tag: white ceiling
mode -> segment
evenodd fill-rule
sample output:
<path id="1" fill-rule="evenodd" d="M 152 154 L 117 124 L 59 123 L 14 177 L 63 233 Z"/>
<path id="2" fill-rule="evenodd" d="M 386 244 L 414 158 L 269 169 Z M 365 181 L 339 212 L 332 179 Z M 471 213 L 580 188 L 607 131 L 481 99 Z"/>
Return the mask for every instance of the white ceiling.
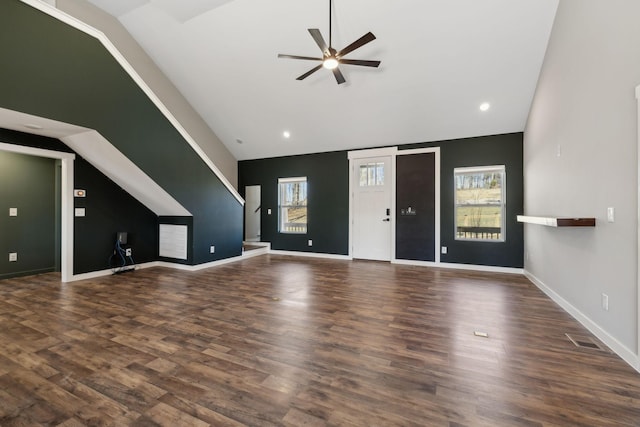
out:
<path id="1" fill-rule="evenodd" d="M 277 58 L 278 53 L 319 57 L 320 51 L 306 29 L 317 27 L 328 40 L 328 0 L 87 0 L 117 17 L 221 139 L 238 160 L 449 139 L 523 131 L 559 0 L 334 0 L 333 19 L 333 46 L 339 50 L 371 30 L 378 39 L 349 54 L 347 58 L 382 60 L 378 69 L 345 65 L 340 67 L 348 82 L 338 86 L 331 72 L 322 69 L 301 82 L 294 79 L 315 66 L 315 62 Z M 484 101 L 492 105 L 488 112 L 481 112 L 478 107 Z M 290 140 L 282 137 L 285 130 L 291 133 Z"/>

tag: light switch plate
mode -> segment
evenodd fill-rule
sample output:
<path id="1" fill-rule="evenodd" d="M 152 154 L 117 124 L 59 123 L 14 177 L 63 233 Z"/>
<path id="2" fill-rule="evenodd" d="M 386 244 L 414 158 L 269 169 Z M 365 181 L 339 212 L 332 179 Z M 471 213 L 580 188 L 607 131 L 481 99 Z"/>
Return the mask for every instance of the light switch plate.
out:
<path id="1" fill-rule="evenodd" d="M 614 207 L 608 207 L 607 210 L 607 218 L 608 222 L 613 223 L 615 220 L 615 211 Z"/>
<path id="2" fill-rule="evenodd" d="M 17 253 L 13 252 L 15 253 L 9 253 L 9 262 L 16 262 L 17 260 Z"/>
<path id="3" fill-rule="evenodd" d="M 9 216 L 12 217 L 16 217 L 18 216 L 18 212 L 17 208 L 9 208 Z"/>
<path id="4" fill-rule="evenodd" d="M 84 217 L 86 214 L 85 208 L 75 208 L 75 217 Z"/>

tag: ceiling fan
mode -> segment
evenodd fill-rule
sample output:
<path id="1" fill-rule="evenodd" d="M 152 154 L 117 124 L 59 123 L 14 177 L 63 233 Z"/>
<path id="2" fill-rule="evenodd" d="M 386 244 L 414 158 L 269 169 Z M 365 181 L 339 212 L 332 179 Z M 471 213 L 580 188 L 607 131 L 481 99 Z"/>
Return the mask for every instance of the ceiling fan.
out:
<path id="1" fill-rule="evenodd" d="M 314 73 L 323 67 L 332 71 L 338 84 L 345 83 L 346 80 L 338 67 L 340 64 L 373 67 L 378 67 L 382 61 L 368 60 L 347 59 L 343 57 L 351 52 L 376 39 L 373 33 L 369 32 L 343 49 L 338 51 L 332 47 L 332 21 L 331 14 L 333 1 L 329 0 L 329 43 L 328 47 L 319 29 L 307 29 L 312 37 L 321 50 L 323 55 L 322 58 L 303 56 L 282 54 L 278 54 L 278 58 L 285 58 L 305 60 L 321 61 L 321 64 L 315 67 L 298 77 L 296 80 L 302 80 Z"/>

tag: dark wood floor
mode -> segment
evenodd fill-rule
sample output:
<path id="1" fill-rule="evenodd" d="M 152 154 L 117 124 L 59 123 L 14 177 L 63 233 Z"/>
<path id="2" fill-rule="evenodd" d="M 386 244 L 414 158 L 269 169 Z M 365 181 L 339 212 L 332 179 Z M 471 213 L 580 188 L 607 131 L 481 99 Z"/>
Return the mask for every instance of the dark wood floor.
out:
<path id="1" fill-rule="evenodd" d="M 370 262 L 317 260 L 265 255 L 196 273 L 157 268 L 63 285 L 55 274 L 0 281 L 0 426 L 29 425 L 250 426 L 640 426 L 640 375 L 610 352 L 574 346 L 564 334 L 588 338 L 588 332 L 521 276 L 467 272 Z M 487 332 L 490 338 L 475 337 L 475 330 Z"/>

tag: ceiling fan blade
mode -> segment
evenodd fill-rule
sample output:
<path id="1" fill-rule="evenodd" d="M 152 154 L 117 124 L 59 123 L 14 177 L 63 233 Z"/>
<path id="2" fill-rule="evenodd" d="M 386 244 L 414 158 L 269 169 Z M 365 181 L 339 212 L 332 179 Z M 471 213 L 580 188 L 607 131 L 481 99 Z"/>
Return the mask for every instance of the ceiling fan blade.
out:
<path id="1" fill-rule="evenodd" d="M 339 69 L 340 68 L 334 68 L 332 71 L 335 77 L 338 84 L 341 84 L 346 82 L 346 81 L 343 75 Z"/>
<path id="2" fill-rule="evenodd" d="M 292 55 L 282 54 L 278 54 L 278 58 L 287 58 L 291 59 L 308 60 L 314 60 L 323 61 L 323 58 L 310 57 L 304 56 Z"/>
<path id="3" fill-rule="evenodd" d="M 308 31 L 311 35 L 316 43 L 324 54 L 326 54 L 329 50 L 326 43 L 319 30 L 320 29 L 308 29 Z"/>
<path id="4" fill-rule="evenodd" d="M 381 61 L 373 60 L 365 60 L 345 59 L 341 59 L 338 61 L 342 64 L 353 65 L 365 66 L 370 67 L 377 67 L 380 65 Z"/>
<path id="5" fill-rule="evenodd" d="M 322 64 L 320 64 L 297 78 L 296 80 L 302 80 L 319 70 L 321 67 L 322 69 Z"/>
<path id="6" fill-rule="evenodd" d="M 366 44 L 376 39 L 372 32 L 369 32 L 337 53 L 337 56 L 341 57 Z"/>

